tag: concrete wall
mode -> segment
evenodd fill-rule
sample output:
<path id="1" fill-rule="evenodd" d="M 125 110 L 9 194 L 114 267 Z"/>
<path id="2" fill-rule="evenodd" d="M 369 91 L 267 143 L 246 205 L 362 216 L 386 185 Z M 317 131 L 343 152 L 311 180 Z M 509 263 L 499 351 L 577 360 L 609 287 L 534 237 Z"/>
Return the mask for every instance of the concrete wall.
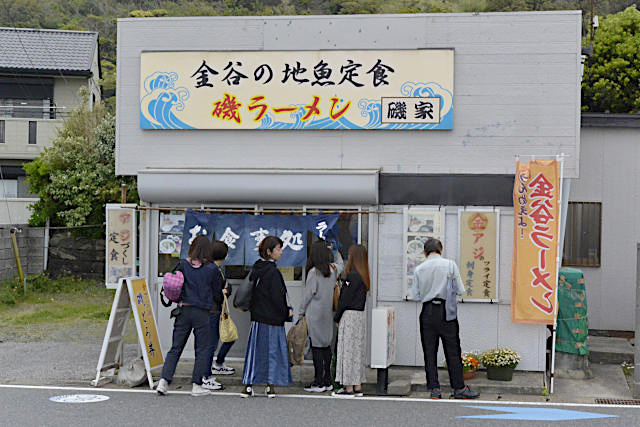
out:
<path id="1" fill-rule="evenodd" d="M 554 11 L 527 13 L 270 17 L 214 17 L 119 19 L 118 40 L 116 173 L 132 175 L 147 167 L 193 167 L 226 168 L 231 162 L 235 168 L 372 168 L 395 173 L 514 173 L 514 154 L 569 154 L 565 172 L 567 177 L 578 177 L 579 141 L 581 12 Z M 139 125 L 140 53 L 144 50 L 274 50 L 455 48 L 454 129 L 450 131 L 408 131 L 396 132 L 374 131 L 167 131 L 141 130 Z M 309 155 L 322 146 L 322 156 Z M 260 151 L 260 156 L 249 155 Z"/>
<path id="2" fill-rule="evenodd" d="M 81 237 L 73 237 L 70 232 L 63 231 L 59 231 L 52 234 L 49 244 L 49 256 L 47 270 L 52 276 L 61 276 L 68 275 L 79 276 L 83 278 L 99 280 L 104 279 L 105 269 L 105 243 L 104 239 L 93 239 Z"/>
<path id="3" fill-rule="evenodd" d="M 634 330 L 635 326 L 636 276 L 636 247 L 640 239 L 640 172 L 638 165 L 640 158 L 640 128 L 618 128 L 591 127 L 582 129 L 581 168 L 581 178 L 572 182 L 570 201 L 602 202 L 601 262 L 601 266 L 596 268 L 578 267 L 584 272 L 587 295 L 589 327 L 593 329 Z"/>
<path id="4" fill-rule="evenodd" d="M 544 370 L 545 364 L 546 327 L 538 325 L 512 324 L 510 315 L 511 287 L 510 279 L 513 248 L 513 209 L 501 207 L 500 224 L 498 286 L 499 303 L 459 303 L 459 316 L 461 343 L 463 351 L 484 350 L 498 346 L 511 346 L 521 354 L 522 360 L 517 369 L 539 371 Z M 403 214 L 381 214 L 379 223 L 378 256 L 377 300 L 379 304 L 396 307 L 399 317 L 397 365 L 423 365 L 424 361 L 421 347 L 418 320 L 422 304 L 403 300 L 402 287 L 403 257 Z M 458 217 L 458 207 L 446 207 L 444 241 L 444 256 L 457 261 L 459 236 Z M 402 211 L 403 206 L 385 205 L 384 211 Z M 444 357 L 441 348 L 439 360 L 443 363 Z"/>
<path id="5" fill-rule="evenodd" d="M 44 229 L 36 228 L 32 228 L 22 225 L 22 232 L 16 234 L 17 241 L 21 263 L 24 274 L 38 274 L 43 272 L 44 264 Z M 0 281 L 18 275 L 18 272 L 13 249 L 11 235 L 8 227 L 0 229 Z"/>

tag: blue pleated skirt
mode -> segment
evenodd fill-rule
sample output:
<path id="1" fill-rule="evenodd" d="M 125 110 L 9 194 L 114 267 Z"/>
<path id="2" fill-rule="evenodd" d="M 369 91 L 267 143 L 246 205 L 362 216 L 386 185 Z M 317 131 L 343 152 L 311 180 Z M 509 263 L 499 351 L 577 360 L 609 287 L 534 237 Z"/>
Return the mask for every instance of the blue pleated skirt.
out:
<path id="1" fill-rule="evenodd" d="M 288 350 L 284 326 L 275 326 L 253 321 L 251 325 L 243 372 L 242 383 L 251 385 L 258 384 L 271 384 L 281 386 L 287 386 L 292 383 L 292 379 L 288 355 Z"/>

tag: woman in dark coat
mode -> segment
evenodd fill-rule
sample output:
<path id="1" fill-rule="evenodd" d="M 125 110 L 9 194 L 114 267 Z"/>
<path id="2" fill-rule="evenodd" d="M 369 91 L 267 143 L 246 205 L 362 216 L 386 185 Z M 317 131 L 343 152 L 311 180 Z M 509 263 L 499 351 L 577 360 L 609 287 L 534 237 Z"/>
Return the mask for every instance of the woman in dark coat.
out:
<path id="1" fill-rule="evenodd" d="M 207 365 L 207 349 L 209 345 L 209 312 L 212 308 L 214 296 L 222 292 L 219 283 L 215 280 L 216 272 L 214 265 L 208 262 L 210 243 L 206 236 L 199 236 L 194 239 L 189 248 L 188 258 L 180 262 L 179 271 L 184 275 L 184 282 L 177 310 L 177 314 L 174 324 L 172 346 L 167 355 L 164 364 L 161 378 L 156 389 L 158 394 L 165 395 L 168 391 L 168 386 L 171 382 L 179 359 L 192 331 L 194 335 L 195 359 L 192 377 L 192 396 L 202 396 L 210 394 L 209 390 L 203 387 L 203 377 L 207 377 L 211 367 Z"/>
<path id="2" fill-rule="evenodd" d="M 259 244 L 259 253 L 261 258 L 253 265 L 249 280 L 254 284 L 251 300 L 250 310 L 251 316 L 251 326 L 245 360 L 242 383 L 244 387 L 241 393 L 242 398 L 253 396 L 253 384 L 266 384 L 265 392 L 268 398 L 275 397 L 275 385 L 288 386 L 292 382 L 284 324 L 292 318 L 293 312 L 287 301 L 287 291 L 283 277 L 276 265 L 282 254 L 283 240 L 273 236 L 268 236 Z"/>

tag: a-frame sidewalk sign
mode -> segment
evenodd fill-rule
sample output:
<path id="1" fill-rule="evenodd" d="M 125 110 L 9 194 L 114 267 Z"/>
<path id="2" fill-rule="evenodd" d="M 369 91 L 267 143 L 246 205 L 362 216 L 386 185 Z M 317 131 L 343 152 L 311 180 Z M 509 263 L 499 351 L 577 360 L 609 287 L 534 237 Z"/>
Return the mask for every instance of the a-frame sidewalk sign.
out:
<path id="1" fill-rule="evenodd" d="M 123 350 L 126 327 L 131 311 L 133 311 L 139 342 L 146 370 L 150 389 L 154 387 L 152 372 L 162 368 L 164 361 L 156 326 L 154 313 L 145 279 L 140 277 L 120 278 L 116 291 L 97 367 L 96 379 L 90 383 L 94 386 L 98 386 L 105 382 L 106 378 L 102 376 L 103 372 L 112 368 L 120 368 L 123 363 Z"/>

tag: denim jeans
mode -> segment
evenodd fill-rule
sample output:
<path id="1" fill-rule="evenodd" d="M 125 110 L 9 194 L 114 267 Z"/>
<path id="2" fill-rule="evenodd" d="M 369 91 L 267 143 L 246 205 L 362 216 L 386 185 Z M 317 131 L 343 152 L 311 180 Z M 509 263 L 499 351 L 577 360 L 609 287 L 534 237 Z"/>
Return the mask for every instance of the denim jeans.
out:
<path id="1" fill-rule="evenodd" d="M 209 336 L 209 314 L 206 310 L 191 306 L 184 306 L 180 308 L 181 312 L 176 318 L 174 324 L 172 346 L 167 355 L 163 366 L 162 377 L 170 383 L 175 372 L 177 364 L 192 331 L 194 332 L 195 340 L 194 345 L 195 355 L 195 359 L 192 377 L 192 383 L 201 385 L 203 376 L 208 376 L 207 364 L 207 348 L 210 341 Z"/>
<path id="2" fill-rule="evenodd" d="M 209 340 L 207 348 L 207 362 L 209 370 L 207 373 L 207 377 L 211 375 L 211 368 L 216 350 L 218 346 L 219 338 L 219 322 L 221 313 L 209 313 Z M 219 364 L 224 363 L 225 358 L 230 349 L 233 345 L 235 341 L 234 342 L 224 343 L 223 342 L 215 362 Z"/>

